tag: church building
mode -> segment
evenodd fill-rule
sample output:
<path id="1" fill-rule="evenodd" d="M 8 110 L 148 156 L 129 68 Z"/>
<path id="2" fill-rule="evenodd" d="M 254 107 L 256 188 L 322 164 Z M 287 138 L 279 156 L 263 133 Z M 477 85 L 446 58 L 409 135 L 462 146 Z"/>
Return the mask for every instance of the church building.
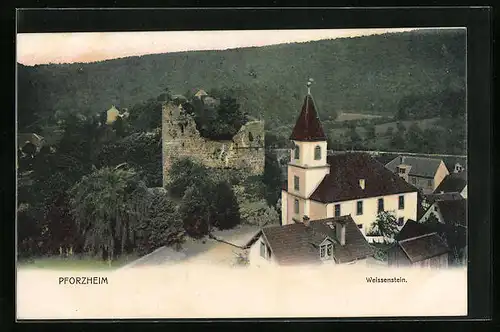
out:
<path id="1" fill-rule="evenodd" d="M 389 170 L 382 164 L 366 153 L 345 152 L 327 156 L 327 139 L 322 126 L 314 100 L 311 94 L 309 81 L 307 94 L 295 126 L 289 139 L 293 142 L 290 161 L 287 170 L 287 180 L 282 189 L 282 225 L 301 223 L 305 217 L 310 219 L 312 224 L 316 220 L 350 215 L 363 235 L 367 234 L 378 213 L 382 211 L 391 211 L 395 216 L 399 227 L 402 228 L 407 219 L 417 220 L 417 188 L 408 183 L 403 179 Z"/>

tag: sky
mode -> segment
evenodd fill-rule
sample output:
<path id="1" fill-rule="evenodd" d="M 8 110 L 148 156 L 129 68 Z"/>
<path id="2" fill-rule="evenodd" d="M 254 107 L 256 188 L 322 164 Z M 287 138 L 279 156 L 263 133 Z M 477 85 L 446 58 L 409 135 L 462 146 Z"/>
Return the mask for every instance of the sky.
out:
<path id="1" fill-rule="evenodd" d="M 149 32 L 101 32 L 79 33 L 34 33 L 17 35 L 17 62 L 26 65 L 55 63 L 92 62 L 125 57 L 142 55 L 199 50 L 219 50 L 235 48 L 273 45 L 286 43 L 301 42 L 350 37 L 415 30 L 414 28 L 400 28 L 398 29 L 332 29 L 322 30 L 318 29 L 302 30 L 270 30 L 260 31 L 256 30 L 224 31 L 171 31 Z"/>

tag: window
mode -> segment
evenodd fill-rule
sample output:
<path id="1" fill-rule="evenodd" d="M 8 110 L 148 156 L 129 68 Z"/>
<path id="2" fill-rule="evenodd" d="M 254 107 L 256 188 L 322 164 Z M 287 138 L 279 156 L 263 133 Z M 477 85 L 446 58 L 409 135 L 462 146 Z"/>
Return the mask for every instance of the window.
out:
<path id="1" fill-rule="evenodd" d="M 260 246 L 260 253 L 261 257 L 265 258 L 266 259 L 271 259 L 271 250 L 269 246 L 263 241 L 261 241 Z"/>
<path id="2" fill-rule="evenodd" d="M 399 219 L 398 217 L 397 224 L 399 226 L 403 226 L 404 222 L 404 217 L 400 217 Z"/>
<path id="3" fill-rule="evenodd" d="M 399 198 L 398 206 L 400 210 L 404 209 L 404 195 L 400 195 Z"/>
<path id="4" fill-rule="evenodd" d="M 358 201 L 357 204 L 357 215 L 362 215 L 363 213 L 363 201 Z"/>
<path id="5" fill-rule="evenodd" d="M 334 210 L 335 208 L 334 215 L 335 217 L 339 217 L 341 213 L 340 206 L 340 204 L 335 204 Z"/>
<path id="6" fill-rule="evenodd" d="M 363 224 L 357 224 L 357 226 L 359 229 L 363 229 Z"/>
<path id="7" fill-rule="evenodd" d="M 298 214 L 299 212 L 299 203 L 298 199 L 295 199 L 294 204 L 294 210 L 295 214 Z"/>
<path id="8" fill-rule="evenodd" d="M 314 155 L 314 159 L 317 160 L 321 160 L 321 148 L 319 145 L 315 147 Z"/>
<path id="9" fill-rule="evenodd" d="M 326 259 L 334 257 L 333 256 L 333 244 L 331 243 L 327 243 L 320 246 L 320 256 L 322 259 Z"/>
<path id="10" fill-rule="evenodd" d="M 294 189 L 298 191 L 300 187 L 299 184 L 299 178 L 298 176 L 294 176 Z"/>
<path id="11" fill-rule="evenodd" d="M 406 173 L 405 172 L 405 169 L 403 167 L 399 167 L 397 168 L 399 173 L 402 174 Z"/>
<path id="12" fill-rule="evenodd" d="M 430 179 L 428 179 L 427 183 L 428 187 L 432 187 L 432 180 Z"/>
<path id="13" fill-rule="evenodd" d="M 415 180 L 417 180 L 416 177 L 412 177 L 412 184 L 416 184 L 417 181 Z"/>
<path id="14" fill-rule="evenodd" d="M 300 147 L 297 145 L 295 145 L 294 155 L 294 159 L 298 160 L 300 157 Z"/>
<path id="15" fill-rule="evenodd" d="M 382 212 L 383 210 L 384 212 L 384 202 L 383 198 L 379 198 L 378 201 L 378 213 Z"/>

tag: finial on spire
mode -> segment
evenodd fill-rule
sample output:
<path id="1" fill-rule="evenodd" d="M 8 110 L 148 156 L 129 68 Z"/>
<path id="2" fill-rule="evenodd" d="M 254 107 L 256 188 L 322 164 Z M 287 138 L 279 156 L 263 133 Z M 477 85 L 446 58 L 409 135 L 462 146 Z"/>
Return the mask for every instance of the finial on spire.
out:
<path id="1" fill-rule="evenodd" d="M 311 90 L 311 88 L 310 88 L 312 84 L 312 83 L 315 81 L 311 78 L 310 77 L 307 83 L 308 90 L 308 94 L 310 94 Z"/>

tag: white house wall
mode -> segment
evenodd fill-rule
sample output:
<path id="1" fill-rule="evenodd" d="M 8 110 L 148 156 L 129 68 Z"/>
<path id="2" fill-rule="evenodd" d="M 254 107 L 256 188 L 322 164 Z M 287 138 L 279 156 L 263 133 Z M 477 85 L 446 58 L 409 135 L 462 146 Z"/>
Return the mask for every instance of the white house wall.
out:
<path id="1" fill-rule="evenodd" d="M 277 265 L 273 254 L 270 260 L 263 258 L 260 254 L 260 244 L 262 240 L 262 234 L 257 241 L 250 247 L 248 256 L 249 264 L 250 266 L 255 267 L 263 267 Z"/>
<path id="2" fill-rule="evenodd" d="M 387 211 L 394 212 L 396 219 L 403 216 L 405 223 L 408 219 L 417 220 L 417 192 L 403 194 L 405 199 L 404 209 L 400 210 L 398 209 L 399 201 L 399 194 L 354 200 L 328 204 L 326 217 L 334 217 L 335 204 L 340 204 L 340 211 L 341 215 L 350 215 L 357 224 L 363 224 L 362 228 L 360 229 L 365 236 L 371 225 L 376 219 L 378 212 L 378 199 L 384 197 L 384 210 Z M 363 215 L 357 215 L 357 201 L 363 201 Z"/>
<path id="3" fill-rule="evenodd" d="M 431 205 L 420 219 L 419 222 L 426 222 L 428 218 L 429 218 L 431 214 L 434 214 L 437 218 L 440 223 L 444 223 L 442 216 L 436 203 L 435 203 Z"/>
<path id="4" fill-rule="evenodd" d="M 460 192 L 462 193 L 460 193 L 463 198 L 467 199 L 467 184 L 462 191 Z"/>

